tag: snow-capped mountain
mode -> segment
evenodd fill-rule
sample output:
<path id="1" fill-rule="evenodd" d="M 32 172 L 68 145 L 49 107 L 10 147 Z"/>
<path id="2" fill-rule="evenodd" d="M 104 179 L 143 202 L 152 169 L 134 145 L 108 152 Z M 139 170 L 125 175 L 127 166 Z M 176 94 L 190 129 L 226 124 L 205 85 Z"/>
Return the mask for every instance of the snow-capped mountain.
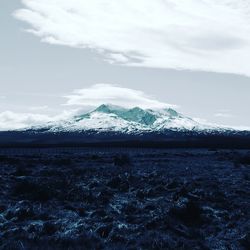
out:
<path id="1" fill-rule="evenodd" d="M 4 131 L 0 132 L 0 146 L 17 146 L 21 145 L 35 147 L 42 145 L 43 147 L 58 146 L 65 146 L 69 147 L 73 146 L 116 147 L 148 147 L 167 148 L 184 147 L 198 148 L 202 147 L 217 148 L 250 148 L 250 132 L 237 130 L 215 125 L 201 123 L 181 114 L 170 108 L 160 110 L 144 109 L 138 107 L 130 108 L 126 108 L 110 105 L 102 105 L 92 111 L 78 115 L 73 116 L 64 120 L 56 121 L 20 130 Z"/>
<path id="2" fill-rule="evenodd" d="M 69 120 L 63 120 L 59 122 L 54 122 L 47 124 L 47 126 L 42 128 L 49 132 L 84 131 L 109 132 L 133 133 L 154 132 L 163 132 L 164 130 L 183 131 L 202 131 L 225 130 L 225 128 L 200 123 L 190 118 L 185 116 L 170 108 L 160 110 L 144 109 L 136 107 L 130 109 L 112 105 L 103 104 L 94 110 L 84 114 L 75 116 Z"/>

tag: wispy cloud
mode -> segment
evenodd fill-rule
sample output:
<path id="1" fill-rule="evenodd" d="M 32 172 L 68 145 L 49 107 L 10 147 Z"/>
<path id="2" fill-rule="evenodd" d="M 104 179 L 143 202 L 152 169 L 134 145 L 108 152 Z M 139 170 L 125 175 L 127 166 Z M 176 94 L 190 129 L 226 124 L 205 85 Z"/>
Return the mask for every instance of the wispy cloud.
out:
<path id="1" fill-rule="evenodd" d="M 23 113 L 19 112 L 7 111 L 0 113 L 0 131 L 5 130 L 21 129 L 39 125 L 43 125 L 49 122 L 53 122 L 70 119 L 75 115 L 85 113 L 102 104 L 111 104 L 126 107 L 133 107 L 138 106 L 142 108 L 155 108 L 153 109 L 172 107 L 176 108 L 178 106 L 169 104 L 157 100 L 141 91 L 110 84 L 96 84 L 86 88 L 75 90 L 71 94 L 61 97 L 66 99 L 66 103 L 62 104 L 60 113 L 55 115 L 48 115 L 50 108 L 48 105 L 40 106 L 26 107 L 27 112 Z"/>
<path id="2" fill-rule="evenodd" d="M 215 117 L 220 118 L 230 118 L 234 117 L 232 113 L 231 115 L 231 111 L 227 109 L 219 109 L 214 115 Z"/>
<path id="3" fill-rule="evenodd" d="M 65 45 L 73 47 L 94 49 L 99 52 L 110 62 L 133 66 L 157 67 L 166 68 L 236 73 L 250 76 L 250 34 L 250 2 L 245 0 L 156 0 L 152 1 L 138 0 L 72 0 L 23 0 L 24 8 L 16 11 L 14 15 L 20 20 L 27 22 L 32 26 L 28 31 L 40 37 L 46 43 Z"/>
<path id="4" fill-rule="evenodd" d="M 21 129 L 28 128 L 33 126 L 44 125 L 48 123 L 49 122 L 54 122 L 62 120 L 66 120 L 73 116 L 77 111 L 78 110 L 63 110 L 60 114 L 52 116 L 45 114 L 35 113 L 37 114 L 31 113 L 25 113 L 9 111 L 5 111 L 0 113 L 0 131 L 11 130 Z"/>
<path id="5" fill-rule="evenodd" d="M 138 106 L 142 108 L 156 108 L 177 107 L 176 105 L 166 104 L 168 103 L 161 102 L 150 96 L 141 91 L 132 89 L 110 84 L 96 84 L 88 88 L 85 88 L 76 90 L 70 95 L 64 96 L 68 99 L 66 105 L 70 105 L 82 107 L 95 107 L 102 104 L 112 104 L 121 106 L 126 107 L 133 107 Z"/>
<path id="6" fill-rule="evenodd" d="M 47 122 L 51 121 L 52 118 L 46 115 L 37 114 L 21 113 L 17 113 L 10 111 L 7 111 L 0 113 L 0 131 L 3 130 L 16 129 L 20 129 L 35 125 L 45 124 Z"/>
<path id="7" fill-rule="evenodd" d="M 35 106 L 28 108 L 32 111 L 44 111 L 50 108 L 46 105 L 43 106 Z"/>
<path id="8" fill-rule="evenodd" d="M 215 117 L 226 118 L 231 118 L 234 116 L 232 114 L 228 113 L 218 113 L 214 114 Z"/>

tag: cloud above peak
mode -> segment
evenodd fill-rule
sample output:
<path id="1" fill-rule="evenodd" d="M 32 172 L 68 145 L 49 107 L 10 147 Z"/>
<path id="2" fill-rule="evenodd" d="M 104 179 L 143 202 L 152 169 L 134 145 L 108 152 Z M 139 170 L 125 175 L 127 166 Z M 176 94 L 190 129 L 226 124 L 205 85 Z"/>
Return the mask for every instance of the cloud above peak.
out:
<path id="1" fill-rule="evenodd" d="M 49 106 L 36 106 L 27 108 L 28 113 L 24 113 L 9 111 L 0 112 L 0 131 L 8 130 L 29 128 L 33 126 L 44 125 L 48 124 L 50 122 L 59 122 L 63 120 L 70 120 L 74 115 L 86 113 L 103 104 L 111 104 L 129 108 L 132 108 L 138 106 L 142 108 L 162 109 L 165 108 L 177 108 L 177 106 L 168 104 L 157 100 L 141 91 L 110 84 L 100 84 L 96 84 L 89 87 L 75 90 L 70 94 L 63 97 L 66 98 L 66 103 L 61 105 L 62 110 L 59 114 L 53 115 L 48 114 Z"/>
<path id="2" fill-rule="evenodd" d="M 170 107 L 178 107 L 175 105 L 173 105 L 162 102 L 159 101 L 141 91 L 110 84 L 105 84 L 96 84 L 88 88 L 78 89 L 79 90 L 74 90 L 72 94 L 64 97 L 67 99 L 66 105 L 73 106 L 78 106 L 83 108 L 88 107 L 96 107 L 103 104 L 111 104 L 129 108 L 132 108 L 138 106 L 142 108 L 149 108 L 158 109 Z"/>
<path id="3" fill-rule="evenodd" d="M 152 1 L 138 0 L 56 0 L 22 0 L 24 7 L 14 13 L 15 17 L 32 25 L 29 31 L 38 36 L 45 42 L 53 44 L 65 45 L 73 47 L 93 49 L 102 54 L 104 59 L 112 63 L 118 63 L 123 65 L 136 66 L 221 72 L 241 74 L 250 76 L 250 2 L 245 0 L 156 0 Z"/>

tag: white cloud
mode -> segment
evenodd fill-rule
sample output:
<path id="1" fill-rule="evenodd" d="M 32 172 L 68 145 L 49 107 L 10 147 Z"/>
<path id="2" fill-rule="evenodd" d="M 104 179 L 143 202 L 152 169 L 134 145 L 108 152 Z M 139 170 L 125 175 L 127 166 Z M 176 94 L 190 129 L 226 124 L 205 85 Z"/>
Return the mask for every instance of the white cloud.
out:
<path id="1" fill-rule="evenodd" d="M 84 107 L 95 107 L 102 104 L 111 104 L 130 108 L 133 107 L 138 106 L 142 108 L 157 108 L 175 107 L 177 106 L 158 101 L 155 99 L 147 95 L 143 92 L 138 90 L 131 89 L 109 84 L 97 84 L 87 88 L 79 89 L 74 91 L 71 95 L 65 96 L 68 99 L 66 105 L 74 105 Z"/>
<path id="2" fill-rule="evenodd" d="M 75 89 L 71 95 L 64 96 L 67 100 L 59 114 L 53 115 L 48 114 L 50 109 L 49 106 L 40 106 L 28 107 L 29 112 L 23 113 L 20 112 L 6 111 L 0 113 L 0 131 L 6 130 L 21 129 L 33 126 L 43 125 L 49 122 L 56 122 L 62 120 L 67 120 L 73 117 L 74 115 L 86 113 L 102 104 L 111 104 L 126 107 L 133 107 L 138 106 L 142 108 L 155 108 L 153 109 L 172 107 L 177 108 L 177 106 L 158 101 L 141 91 L 122 87 L 116 85 L 106 84 L 96 84 L 90 87 L 76 90 Z"/>
<path id="3" fill-rule="evenodd" d="M 20 129 L 35 125 L 45 124 L 47 122 L 51 121 L 52 118 L 46 115 L 37 114 L 21 113 L 17 113 L 10 111 L 7 111 L 0 113 L 0 131 L 3 130 L 16 129 Z"/>
<path id="4" fill-rule="evenodd" d="M 226 112 L 222 113 L 223 112 L 214 114 L 215 117 L 224 118 L 231 118 L 234 116 L 231 114 Z"/>
<path id="5" fill-rule="evenodd" d="M 228 109 L 221 109 L 217 110 L 217 111 L 214 115 L 215 117 L 220 118 L 230 118 L 235 117 L 230 113 L 232 112 Z"/>
<path id="6" fill-rule="evenodd" d="M 32 27 L 29 31 L 38 36 L 45 42 L 53 44 L 67 45 L 73 47 L 94 49 L 103 54 L 105 59 L 114 63 L 120 63 L 124 65 L 210 71 L 241 74 L 250 76 L 250 2 L 246 0 L 156 0 L 149 1 L 139 0 L 39 0 L 23 0 L 24 8 L 15 12 L 15 17 L 29 23 Z"/>
<path id="7" fill-rule="evenodd" d="M 46 105 L 42 106 L 35 106 L 28 108 L 32 111 L 43 111 L 48 109 L 49 107 Z"/>
<path id="8" fill-rule="evenodd" d="M 32 126 L 44 125 L 49 122 L 54 122 L 66 119 L 66 120 L 73 116 L 73 115 L 77 113 L 77 110 L 65 110 L 60 113 L 60 114 L 53 116 L 52 116 L 45 114 L 22 113 L 21 113 L 10 111 L 5 111 L 1 113 L 0 114 L 0 131 L 11 130 L 21 129 L 28 128 Z"/>

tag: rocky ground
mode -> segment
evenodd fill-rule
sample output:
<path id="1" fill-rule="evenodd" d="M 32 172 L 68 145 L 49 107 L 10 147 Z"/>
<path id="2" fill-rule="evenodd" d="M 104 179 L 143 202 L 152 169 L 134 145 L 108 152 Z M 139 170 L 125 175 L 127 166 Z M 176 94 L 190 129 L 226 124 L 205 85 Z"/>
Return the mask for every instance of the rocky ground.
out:
<path id="1" fill-rule="evenodd" d="M 120 149 L 74 149 L 0 149 L 0 249 L 185 249 L 190 250 L 201 249 L 228 250 L 249 249 L 250 239 L 250 151 L 219 150 L 213 149 L 194 150 Z"/>

